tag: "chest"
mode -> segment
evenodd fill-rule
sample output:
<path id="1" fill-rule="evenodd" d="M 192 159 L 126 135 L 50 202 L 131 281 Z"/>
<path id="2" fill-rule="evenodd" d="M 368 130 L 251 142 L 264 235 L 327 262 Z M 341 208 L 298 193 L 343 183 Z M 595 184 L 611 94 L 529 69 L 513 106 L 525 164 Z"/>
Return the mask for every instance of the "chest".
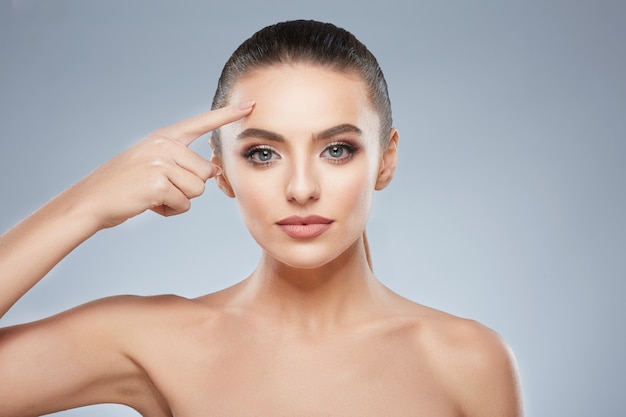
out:
<path id="1" fill-rule="evenodd" d="M 398 416 L 456 416 L 454 408 L 443 387 L 427 362 L 416 359 L 410 347 L 387 340 L 334 340 L 328 343 L 298 344 L 283 340 L 228 340 L 215 344 L 177 343 L 174 348 L 163 349 L 161 356 L 150 363 L 147 368 L 151 378 L 168 403 L 175 417 L 216 416 L 249 417 L 256 416 L 357 416 L 361 417 L 389 415 Z"/>

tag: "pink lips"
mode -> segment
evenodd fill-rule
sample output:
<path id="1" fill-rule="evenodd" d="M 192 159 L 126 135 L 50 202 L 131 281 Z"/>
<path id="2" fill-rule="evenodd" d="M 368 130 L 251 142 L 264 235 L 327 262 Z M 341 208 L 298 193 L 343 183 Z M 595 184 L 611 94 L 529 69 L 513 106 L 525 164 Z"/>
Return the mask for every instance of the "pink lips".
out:
<path id="1" fill-rule="evenodd" d="M 276 223 L 288 236 L 299 239 L 312 238 L 320 235 L 330 228 L 333 220 L 328 219 L 320 216 L 312 215 L 304 217 L 298 216 L 293 216 L 280 220 Z"/>

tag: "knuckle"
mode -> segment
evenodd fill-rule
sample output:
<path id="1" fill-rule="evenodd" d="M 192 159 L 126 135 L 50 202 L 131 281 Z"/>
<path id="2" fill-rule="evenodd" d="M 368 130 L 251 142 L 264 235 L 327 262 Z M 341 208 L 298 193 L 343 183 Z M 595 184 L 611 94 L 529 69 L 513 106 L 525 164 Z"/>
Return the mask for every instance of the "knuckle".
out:
<path id="1" fill-rule="evenodd" d="M 153 157 L 149 162 L 149 166 L 158 170 L 160 170 L 164 168 L 167 164 L 167 163 L 163 158 L 159 157 Z"/>
<path id="2" fill-rule="evenodd" d="M 152 141 L 152 145 L 158 153 L 159 152 L 169 152 L 174 142 L 170 139 L 166 137 L 162 136 L 157 136 L 159 137 L 155 137 Z"/>
<path id="3" fill-rule="evenodd" d="M 195 185 L 194 185 L 192 189 L 189 197 L 192 198 L 198 197 L 204 193 L 206 186 L 204 182 L 202 181 L 197 181 Z"/>
<path id="4" fill-rule="evenodd" d="M 212 168 L 211 164 L 207 164 L 200 169 L 198 171 L 198 176 L 199 178 L 203 183 L 207 181 L 211 176 L 213 172 L 213 168 Z"/>
<path id="5" fill-rule="evenodd" d="M 159 175 L 152 178 L 150 187 L 153 191 L 157 195 L 161 196 L 167 192 L 171 186 L 170 180 L 163 176 Z"/>
<path id="6" fill-rule="evenodd" d="M 170 207 L 166 215 L 169 216 L 180 214 L 189 211 L 191 204 L 190 200 L 186 199 L 181 199 L 175 207 Z"/>
<path id="7" fill-rule="evenodd" d="M 189 199 L 191 199 L 200 196 L 204 192 L 205 186 L 203 182 L 197 178 L 193 178 L 195 179 L 190 179 L 181 184 L 179 188 L 180 188 L 184 195 Z"/>
<path id="8" fill-rule="evenodd" d="M 171 150 L 172 146 L 178 144 L 175 140 L 162 133 L 155 132 L 146 139 L 149 145 L 153 147 L 158 150 Z"/>

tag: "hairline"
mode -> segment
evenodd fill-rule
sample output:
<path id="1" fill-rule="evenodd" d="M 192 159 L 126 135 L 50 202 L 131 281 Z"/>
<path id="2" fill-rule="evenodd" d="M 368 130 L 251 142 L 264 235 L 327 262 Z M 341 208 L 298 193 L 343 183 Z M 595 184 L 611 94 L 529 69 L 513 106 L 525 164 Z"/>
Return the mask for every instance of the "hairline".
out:
<path id="1" fill-rule="evenodd" d="M 374 99 L 374 94 L 370 91 L 369 84 L 364 74 L 357 68 L 347 65 L 336 64 L 332 61 L 322 62 L 311 57 L 295 56 L 287 56 L 271 62 L 265 62 L 257 63 L 253 68 L 249 68 L 237 75 L 227 87 L 228 94 L 224 95 L 219 107 L 214 107 L 213 110 L 225 107 L 232 103 L 232 92 L 237 84 L 242 81 L 250 78 L 262 71 L 276 67 L 295 68 L 299 66 L 310 67 L 328 70 L 347 76 L 352 76 L 362 84 L 362 88 L 367 92 L 366 96 L 371 109 L 378 119 L 379 129 L 379 143 L 382 150 L 388 143 L 390 131 L 382 131 L 385 127 L 383 121 L 382 112 L 378 108 Z"/>

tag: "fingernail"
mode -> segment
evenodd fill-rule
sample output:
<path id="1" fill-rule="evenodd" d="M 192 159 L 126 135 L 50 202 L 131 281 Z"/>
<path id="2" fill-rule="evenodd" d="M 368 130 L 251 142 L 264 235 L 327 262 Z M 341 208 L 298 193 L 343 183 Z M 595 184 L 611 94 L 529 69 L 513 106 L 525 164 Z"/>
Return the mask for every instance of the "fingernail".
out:
<path id="1" fill-rule="evenodd" d="M 245 101 L 238 104 L 237 107 L 239 110 L 243 111 L 247 110 L 251 108 L 255 105 L 255 101 L 253 100 L 247 100 L 249 101 Z"/>

